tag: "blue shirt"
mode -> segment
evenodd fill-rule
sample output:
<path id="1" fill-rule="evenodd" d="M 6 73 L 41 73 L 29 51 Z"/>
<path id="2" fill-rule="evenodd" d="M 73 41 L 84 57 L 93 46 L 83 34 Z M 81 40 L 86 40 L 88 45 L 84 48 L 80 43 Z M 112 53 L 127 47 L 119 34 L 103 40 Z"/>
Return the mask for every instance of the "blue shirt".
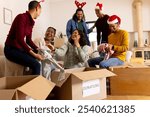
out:
<path id="1" fill-rule="evenodd" d="M 70 19 L 67 23 L 66 29 L 66 33 L 68 38 L 69 39 L 72 33 L 75 29 L 79 29 L 78 24 L 78 22 L 72 19 Z M 88 29 L 85 21 L 81 21 L 82 23 L 83 29 L 84 31 L 83 32 L 85 35 L 85 37 L 87 41 L 87 45 L 91 46 L 89 45 L 92 45 L 90 43 L 88 34 L 93 31 L 89 30 L 91 29 Z"/>

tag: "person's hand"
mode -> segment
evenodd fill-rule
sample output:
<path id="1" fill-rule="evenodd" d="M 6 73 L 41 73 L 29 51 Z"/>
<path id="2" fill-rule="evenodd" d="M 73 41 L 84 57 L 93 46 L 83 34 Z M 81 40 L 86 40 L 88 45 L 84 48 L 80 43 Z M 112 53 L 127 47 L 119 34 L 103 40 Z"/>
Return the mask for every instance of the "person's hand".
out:
<path id="1" fill-rule="evenodd" d="M 38 46 L 37 51 L 41 51 L 43 49 L 39 47 Z"/>
<path id="2" fill-rule="evenodd" d="M 95 24 L 90 28 L 90 29 L 92 32 L 95 27 Z"/>
<path id="3" fill-rule="evenodd" d="M 101 52 L 105 52 L 106 47 L 107 43 L 102 43 L 104 44 L 100 44 L 98 47 L 98 51 Z"/>
<path id="4" fill-rule="evenodd" d="M 55 49 L 55 48 L 52 44 L 48 43 L 50 44 L 46 44 L 46 45 L 50 50 L 54 51 Z"/>
<path id="5" fill-rule="evenodd" d="M 36 59 L 40 60 L 44 60 L 45 59 L 44 56 L 40 55 L 41 54 L 37 54 L 35 55 Z"/>
<path id="6" fill-rule="evenodd" d="M 74 44 L 76 47 L 80 47 L 80 46 L 79 42 L 75 40 L 74 43 Z"/>
<path id="7" fill-rule="evenodd" d="M 113 45 L 112 44 L 108 44 L 106 48 L 106 50 L 110 52 L 112 49 L 113 51 Z"/>
<path id="8" fill-rule="evenodd" d="M 72 40 L 74 40 L 74 44 L 76 47 L 80 47 L 79 41 L 80 37 L 79 35 L 72 35 Z"/>

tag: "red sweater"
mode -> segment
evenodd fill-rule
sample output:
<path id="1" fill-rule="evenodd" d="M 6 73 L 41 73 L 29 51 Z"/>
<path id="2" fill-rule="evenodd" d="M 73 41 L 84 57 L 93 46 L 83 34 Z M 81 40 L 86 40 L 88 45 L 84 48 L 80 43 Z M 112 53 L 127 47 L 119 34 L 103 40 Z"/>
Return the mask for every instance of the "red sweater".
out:
<path id="1" fill-rule="evenodd" d="M 6 40 L 5 45 L 17 48 L 21 50 L 23 50 L 27 52 L 28 52 L 32 49 L 31 48 L 35 50 L 36 48 L 37 50 L 37 47 L 33 42 L 31 39 L 32 35 L 32 29 L 34 25 L 35 22 L 34 21 L 29 13 L 30 12 L 28 12 L 21 14 L 17 15 L 13 22 L 10 30 Z"/>

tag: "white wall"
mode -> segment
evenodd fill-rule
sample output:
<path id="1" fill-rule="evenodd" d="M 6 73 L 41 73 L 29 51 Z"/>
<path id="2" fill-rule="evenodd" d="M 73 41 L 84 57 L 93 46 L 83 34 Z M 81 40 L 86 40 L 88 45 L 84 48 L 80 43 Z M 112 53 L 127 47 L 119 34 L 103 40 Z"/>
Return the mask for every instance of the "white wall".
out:
<path id="1" fill-rule="evenodd" d="M 57 32 L 61 31 L 61 32 L 65 33 L 66 25 L 67 21 L 71 18 L 76 9 L 76 7 L 74 3 L 75 0 L 45 0 L 45 1 L 42 5 L 42 12 L 40 17 L 35 21 L 35 25 L 33 31 L 33 39 L 38 37 L 42 37 L 43 36 L 45 31 L 48 26 L 54 26 L 57 30 Z M 131 32 L 135 31 L 134 27 L 134 23 L 133 12 L 132 4 L 133 0 L 85 0 L 77 0 L 81 2 L 85 1 L 88 3 L 83 7 L 85 14 L 87 22 L 88 21 L 92 20 L 96 20 L 97 18 L 94 11 L 95 6 L 97 2 L 99 2 L 103 3 L 104 7 L 104 8 L 103 12 L 109 14 L 109 15 L 116 14 L 120 16 L 122 20 L 121 28 L 125 29 L 130 32 Z M 4 24 L 3 19 L 3 8 L 7 8 L 11 10 L 12 10 L 13 16 L 13 20 L 17 14 L 25 12 L 27 10 L 27 6 L 30 0 L 0 0 L 0 43 L 4 43 L 10 27 L 10 25 Z M 143 15 L 143 27 L 144 31 L 150 31 L 150 0 L 143 0 L 143 7 L 142 11 Z"/>
<path id="2" fill-rule="evenodd" d="M 122 21 L 121 28 L 122 28 L 130 32 L 131 32 L 135 31 L 134 26 L 135 25 L 134 22 L 133 14 L 134 14 L 132 5 L 133 1 L 133 0 L 96 0 L 77 0 L 81 2 L 84 1 L 86 1 L 87 4 L 83 7 L 85 14 L 87 22 L 88 21 L 92 20 L 92 21 L 97 19 L 94 10 L 96 3 L 99 2 L 103 3 L 104 7 L 102 8 L 104 8 L 103 12 L 108 14 L 109 15 L 115 14 L 121 17 Z M 67 21 L 71 18 L 76 9 L 76 7 L 74 3 L 75 0 L 54 0 L 56 1 L 51 0 L 50 8 L 51 10 L 50 14 L 51 16 L 51 25 L 55 26 L 58 31 L 63 31 L 61 32 L 65 33 L 66 25 Z M 143 29 L 149 31 L 150 29 L 150 0 L 143 0 L 143 12 L 142 10 L 143 16 Z"/>
<path id="3" fill-rule="evenodd" d="M 7 8 L 11 10 L 12 10 L 13 19 L 16 18 L 14 17 L 20 13 L 25 13 L 28 8 L 28 3 L 32 0 L 0 0 L 0 43 L 3 44 L 4 44 L 5 41 L 11 25 L 4 24 L 3 17 L 4 19 L 3 14 L 3 8 Z M 33 31 L 33 39 L 39 37 L 43 36 L 47 27 L 50 26 L 50 18 L 51 20 L 50 15 L 50 13 L 49 0 L 47 0 L 43 3 L 41 3 L 42 8 L 42 12 L 39 18 L 35 20 L 35 25 Z"/>

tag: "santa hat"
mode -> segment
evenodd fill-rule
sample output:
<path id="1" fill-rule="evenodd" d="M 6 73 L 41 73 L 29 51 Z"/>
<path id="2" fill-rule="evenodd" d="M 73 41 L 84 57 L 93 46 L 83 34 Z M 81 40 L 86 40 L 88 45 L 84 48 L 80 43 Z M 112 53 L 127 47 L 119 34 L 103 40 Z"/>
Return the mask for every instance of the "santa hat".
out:
<path id="1" fill-rule="evenodd" d="M 102 9 L 103 5 L 101 3 L 97 3 L 95 9 L 102 11 L 103 7 Z"/>
<path id="2" fill-rule="evenodd" d="M 108 24 L 114 24 L 118 23 L 121 24 L 121 20 L 117 15 L 113 15 L 109 17 L 107 21 Z"/>
<path id="3" fill-rule="evenodd" d="M 76 0 L 75 0 L 75 4 L 77 7 L 78 8 L 83 8 L 83 6 L 87 3 L 85 2 L 80 3 Z"/>

